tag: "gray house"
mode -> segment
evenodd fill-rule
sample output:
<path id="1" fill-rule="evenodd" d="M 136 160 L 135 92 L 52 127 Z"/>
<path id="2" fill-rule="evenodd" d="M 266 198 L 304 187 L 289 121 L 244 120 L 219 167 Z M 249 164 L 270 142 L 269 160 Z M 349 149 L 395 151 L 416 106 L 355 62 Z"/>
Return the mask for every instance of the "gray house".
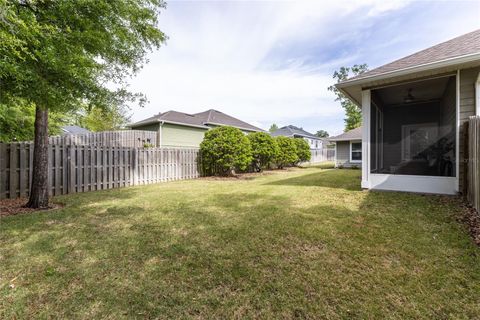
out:
<path id="1" fill-rule="evenodd" d="M 288 125 L 280 128 L 271 134 L 273 136 L 283 136 L 295 138 L 303 138 L 309 145 L 311 149 L 322 149 L 326 143 L 325 139 L 320 138 L 302 129 L 292 125 Z"/>
<path id="2" fill-rule="evenodd" d="M 400 59 L 337 84 L 337 88 L 362 109 L 362 178 L 361 187 L 369 189 L 390 190 L 444 194 L 455 194 L 462 190 L 465 170 L 463 127 L 469 116 L 480 115 L 480 29 Z"/>
<path id="3" fill-rule="evenodd" d="M 335 143 L 335 167 L 345 167 L 349 168 L 356 167 L 361 167 L 362 163 L 362 127 L 361 127 L 345 132 L 337 136 L 329 138 L 330 141 Z"/>
<path id="4" fill-rule="evenodd" d="M 263 130 L 236 118 L 216 110 L 211 109 L 206 111 L 194 114 L 189 114 L 176 111 L 169 111 L 155 115 L 151 117 L 129 125 L 131 129 L 153 131 L 157 132 L 157 136 L 158 146 L 163 147 L 198 147 L 202 141 L 205 133 L 212 128 L 220 126 L 230 126 L 235 127 L 241 130 L 245 133 L 263 131 Z"/>

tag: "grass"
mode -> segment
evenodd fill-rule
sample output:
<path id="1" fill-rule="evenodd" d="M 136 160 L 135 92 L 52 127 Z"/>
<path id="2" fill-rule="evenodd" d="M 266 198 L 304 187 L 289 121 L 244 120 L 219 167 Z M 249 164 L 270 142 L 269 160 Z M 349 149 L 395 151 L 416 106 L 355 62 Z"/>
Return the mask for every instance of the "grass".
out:
<path id="1" fill-rule="evenodd" d="M 360 170 L 334 170 L 323 167 L 309 167 L 263 175 L 251 180 L 225 180 L 203 179 L 56 197 L 55 201 L 65 203 L 65 208 L 54 211 L 6 217 L 0 220 L 0 318 L 111 318 L 206 318 L 426 318 L 476 318 L 480 313 L 480 249 L 474 246 L 465 228 L 456 221 L 459 211 L 454 201 L 442 197 L 395 193 L 366 192 L 359 189 Z"/>

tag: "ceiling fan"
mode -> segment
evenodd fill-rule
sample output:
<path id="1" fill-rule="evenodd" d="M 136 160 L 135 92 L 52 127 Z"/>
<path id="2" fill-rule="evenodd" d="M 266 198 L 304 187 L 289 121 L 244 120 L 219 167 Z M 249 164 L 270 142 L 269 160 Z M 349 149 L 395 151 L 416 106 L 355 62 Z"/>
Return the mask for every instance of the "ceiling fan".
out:
<path id="1" fill-rule="evenodd" d="M 410 88 L 408 89 L 408 93 L 404 98 L 404 103 L 411 103 L 415 101 L 415 98 L 412 94 L 412 88 Z"/>

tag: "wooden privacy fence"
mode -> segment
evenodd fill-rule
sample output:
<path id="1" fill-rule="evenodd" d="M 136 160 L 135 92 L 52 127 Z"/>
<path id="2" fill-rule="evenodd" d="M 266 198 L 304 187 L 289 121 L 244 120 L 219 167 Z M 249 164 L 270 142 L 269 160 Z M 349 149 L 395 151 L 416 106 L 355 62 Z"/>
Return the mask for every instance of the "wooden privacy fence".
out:
<path id="1" fill-rule="evenodd" d="M 157 146 L 157 132 L 153 131 L 135 130 L 119 130 L 117 131 L 111 131 L 95 132 L 84 134 L 76 134 L 60 136 L 55 136 L 49 137 L 49 144 L 54 145 L 93 145 L 98 146 L 121 147 L 135 147 L 137 148 L 144 147 L 145 144 L 149 144 L 153 146 Z"/>
<path id="2" fill-rule="evenodd" d="M 467 201 L 478 211 L 480 211 L 480 116 L 470 116 L 467 127 L 468 132 L 467 139 L 468 147 L 464 156 L 467 161 L 466 165 L 467 167 L 465 187 L 467 188 L 466 193 Z"/>
<path id="3" fill-rule="evenodd" d="M 329 149 L 325 148 L 323 149 L 312 149 L 311 152 L 311 158 L 310 163 L 317 163 L 329 161 L 334 161 L 335 157 L 335 149 Z"/>
<path id="4" fill-rule="evenodd" d="M 140 185 L 166 181 L 197 178 L 201 175 L 198 163 L 199 149 L 147 148 L 133 148 L 98 146 L 64 145 L 49 145 L 48 177 L 49 195 L 58 195 L 123 187 L 127 186 Z M 32 178 L 33 156 L 33 143 L 18 143 L 0 144 L 0 199 L 22 197 L 28 196 Z"/>

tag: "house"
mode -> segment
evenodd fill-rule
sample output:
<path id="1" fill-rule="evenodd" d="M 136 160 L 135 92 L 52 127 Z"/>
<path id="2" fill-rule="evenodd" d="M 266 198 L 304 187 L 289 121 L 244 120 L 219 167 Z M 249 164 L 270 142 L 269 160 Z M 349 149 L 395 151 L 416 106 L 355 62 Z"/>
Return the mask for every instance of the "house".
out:
<path id="1" fill-rule="evenodd" d="M 158 133 L 157 140 L 158 146 L 165 147 L 198 147 L 202 141 L 205 133 L 212 128 L 220 126 L 230 126 L 235 127 L 241 130 L 245 133 L 265 131 L 261 129 L 228 115 L 216 110 L 211 109 L 206 111 L 194 114 L 189 114 L 176 111 L 167 111 L 130 125 L 130 129 L 155 131 Z"/>
<path id="2" fill-rule="evenodd" d="M 271 134 L 273 136 L 283 136 L 295 138 L 302 138 L 307 141 L 311 149 L 321 149 L 327 144 L 326 140 L 318 137 L 302 129 L 292 125 L 288 125 L 280 128 Z"/>
<path id="3" fill-rule="evenodd" d="M 337 136 L 329 138 L 330 141 L 335 143 L 335 167 L 345 167 L 349 168 L 354 167 L 361 167 L 362 163 L 362 127 L 347 131 Z"/>
<path id="4" fill-rule="evenodd" d="M 480 114 L 480 30 L 477 30 L 387 64 L 337 84 L 337 88 L 362 109 L 362 188 L 371 189 L 446 194 L 455 194 L 462 190 L 465 169 L 463 128 L 469 117 Z"/>
<path id="5" fill-rule="evenodd" d="M 61 127 L 61 135 L 68 135 L 83 134 L 87 134 L 92 132 L 84 128 L 75 125 L 71 125 L 69 126 L 65 126 Z"/>

